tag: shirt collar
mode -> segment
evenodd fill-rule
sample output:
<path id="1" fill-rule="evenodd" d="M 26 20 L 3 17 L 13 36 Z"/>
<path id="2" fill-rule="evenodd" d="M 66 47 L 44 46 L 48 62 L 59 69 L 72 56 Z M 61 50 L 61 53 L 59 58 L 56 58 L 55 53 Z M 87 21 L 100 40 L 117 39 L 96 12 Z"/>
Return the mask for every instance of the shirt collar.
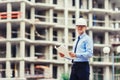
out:
<path id="1" fill-rule="evenodd" d="M 86 33 L 81 34 L 83 35 L 78 36 L 80 39 L 84 37 L 86 34 Z"/>

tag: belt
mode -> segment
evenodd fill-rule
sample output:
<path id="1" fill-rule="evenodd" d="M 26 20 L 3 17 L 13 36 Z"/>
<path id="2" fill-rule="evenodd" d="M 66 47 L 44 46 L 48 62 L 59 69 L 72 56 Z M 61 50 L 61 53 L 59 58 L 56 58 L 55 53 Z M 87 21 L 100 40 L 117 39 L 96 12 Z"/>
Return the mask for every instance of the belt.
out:
<path id="1" fill-rule="evenodd" d="M 78 62 L 74 61 L 74 59 L 72 59 L 72 63 L 88 63 L 88 61 Z"/>
<path id="2" fill-rule="evenodd" d="M 87 62 L 73 62 L 74 65 L 89 65 L 89 63 Z"/>
<path id="3" fill-rule="evenodd" d="M 82 63 L 88 63 L 88 61 L 84 62 L 72 62 L 77 64 Z"/>

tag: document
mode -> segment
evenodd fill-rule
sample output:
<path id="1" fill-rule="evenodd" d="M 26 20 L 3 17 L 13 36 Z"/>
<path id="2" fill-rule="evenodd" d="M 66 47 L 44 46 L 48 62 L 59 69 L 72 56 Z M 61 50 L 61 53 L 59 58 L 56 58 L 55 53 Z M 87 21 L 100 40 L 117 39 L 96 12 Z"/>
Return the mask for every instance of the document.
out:
<path id="1" fill-rule="evenodd" d="M 65 56 L 63 57 L 69 60 L 71 60 L 73 59 L 69 57 L 69 52 L 67 48 L 66 49 L 65 45 L 61 45 L 58 47 L 55 46 L 55 49 L 59 52 L 64 54 Z"/>

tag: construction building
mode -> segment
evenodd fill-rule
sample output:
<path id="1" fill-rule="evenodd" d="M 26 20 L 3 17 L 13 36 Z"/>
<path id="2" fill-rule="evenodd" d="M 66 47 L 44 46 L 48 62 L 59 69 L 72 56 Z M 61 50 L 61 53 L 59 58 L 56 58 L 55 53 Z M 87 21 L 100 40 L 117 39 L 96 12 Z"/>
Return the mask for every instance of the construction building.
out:
<path id="1" fill-rule="evenodd" d="M 111 48 L 111 43 L 119 43 L 120 41 L 120 5 L 120 0 L 0 0 L 0 80 L 56 80 L 61 80 L 61 75 L 64 73 L 70 73 L 71 69 L 71 63 L 70 61 L 60 57 L 58 53 L 54 47 L 57 46 L 57 47 L 63 44 L 67 47 L 68 50 L 72 50 L 72 45 L 75 38 L 77 36 L 75 32 L 75 22 L 78 18 L 82 16 L 82 17 L 86 18 L 88 27 L 87 32 L 93 39 L 94 43 L 94 55 L 90 60 L 90 80 L 112 80 L 112 68 L 113 64 L 111 56 L 113 52 L 111 52 L 106 56 L 103 52 L 103 47 L 107 46 Z M 115 80 L 120 80 L 120 58 L 116 57 L 114 63 L 114 69 L 115 71 L 114 76 Z M 119 55 L 114 50 L 115 56 Z"/>

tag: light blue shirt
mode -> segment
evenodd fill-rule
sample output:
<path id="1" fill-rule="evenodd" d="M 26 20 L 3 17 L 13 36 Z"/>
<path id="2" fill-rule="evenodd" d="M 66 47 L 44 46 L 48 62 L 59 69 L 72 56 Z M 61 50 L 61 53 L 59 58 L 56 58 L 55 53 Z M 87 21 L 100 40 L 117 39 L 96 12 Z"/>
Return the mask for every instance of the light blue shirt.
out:
<path id="1" fill-rule="evenodd" d="M 74 62 L 85 62 L 89 60 L 89 58 L 93 56 L 93 40 L 85 33 L 84 33 L 78 37 L 80 37 L 80 39 L 77 46 L 76 50 L 76 54 L 75 52 L 76 55 L 76 59 L 75 57 Z M 73 46 L 73 53 L 74 51 L 75 47 L 78 39 L 76 39 Z"/>

